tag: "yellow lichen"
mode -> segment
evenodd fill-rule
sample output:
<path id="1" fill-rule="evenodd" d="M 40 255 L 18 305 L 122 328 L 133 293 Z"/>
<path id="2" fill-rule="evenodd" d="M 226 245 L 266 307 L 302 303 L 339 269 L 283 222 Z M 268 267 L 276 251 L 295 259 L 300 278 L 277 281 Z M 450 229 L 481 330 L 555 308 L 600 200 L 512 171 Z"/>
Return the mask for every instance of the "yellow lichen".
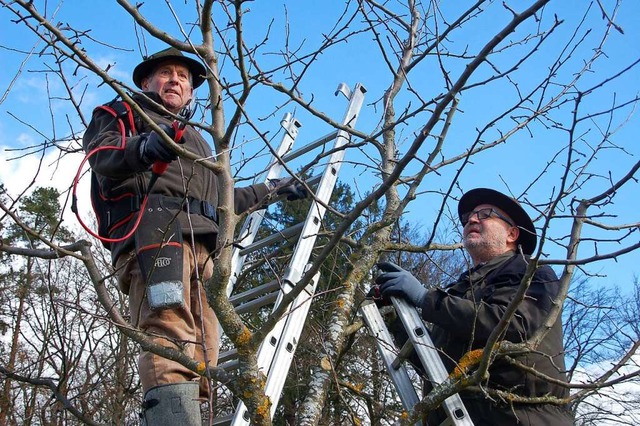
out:
<path id="1" fill-rule="evenodd" d="M 257 411 L 256 409 L 258 415 L 265 418 L 270 417 L 270 412 L 271 402 L 269 398 L 265 397 L 262 402 L 257 408 Z"/>
<path id="2" fill-rule="evenodd" d="M 252 334 L 249 329 L 245 326 L 243 326 L 243 328 L 241 332 L 238 337 L 238 345 L 245 345 L 249 343 L 252 337 Z"/>
<path id="3" fill-rule="evenodd" d="M 464 354 L 453 371 L 449 377 L 453 379 L 458 379 L 469 371 L 473 367 L 475 366 L 481 361 L 483 353 L 483 349 L 477 349 L 468 352 Z"/>

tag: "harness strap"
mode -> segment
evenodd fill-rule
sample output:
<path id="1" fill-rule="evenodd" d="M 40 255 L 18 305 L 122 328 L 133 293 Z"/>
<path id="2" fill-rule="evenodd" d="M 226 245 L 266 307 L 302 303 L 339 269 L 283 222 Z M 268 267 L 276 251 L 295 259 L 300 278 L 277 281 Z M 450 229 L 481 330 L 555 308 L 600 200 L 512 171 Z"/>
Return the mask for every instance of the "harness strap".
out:
<path id="1" fill-rule="evenodd" d="M 99 109 L 107 112 L 116 118 L 121 120 L 128 136 L 133 136 L 137 134 L 137 125 L 133 110 L 127 102 L 116 99 L 106 104 L 97 106 L 95 110 Z"/>
<path id="2" fill-rule="evenodd" d="M 190 197 L 185 198 L 181 197 L 172 197 L 155 195 L 154 197 L 159 197 L 163 205 L 168 208 L 185 211 L 191 214 L 203 216 L 217 223 L 218 221 L 216 209 L 212 204 L 206 201 Z M 131 219 L 133 214 L 139 210 L 140 206 L 140 200 L 134 196 L 134 197 L 123 199 L 110 203 L 107 214 L 107 219 L 108 223 L 104 226 L 107 234 L 111 232 L 115 229 L 127 224 Z"/>

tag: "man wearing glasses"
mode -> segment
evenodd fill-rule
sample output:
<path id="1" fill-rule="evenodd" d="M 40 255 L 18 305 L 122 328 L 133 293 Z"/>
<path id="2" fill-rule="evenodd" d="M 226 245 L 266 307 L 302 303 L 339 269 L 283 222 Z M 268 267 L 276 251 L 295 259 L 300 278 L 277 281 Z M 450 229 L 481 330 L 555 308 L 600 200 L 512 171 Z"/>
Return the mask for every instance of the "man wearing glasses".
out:
<path id="1" fill-rule="evenodd" d="M 457 281 L 443 288 L 428 289 L 407 271 L 394 264 L 386 262 L 378 265 L 382 272 L 376 279 L 382 298 L 402 297 L 420 309 L 424 320 L 432 324 L 431 334 L 434 344 L 442 352 L 442 359 L 448 371 L 452 371 L 466 352 L 485 347 L 489 337 L 504 316 L 508 305 L 519 289 L 531 255 L 537 244 L 536 230 L 531 219 L 517 201 L 495 190 L 478 187 L 464 194 L 458 204 L 458 213 L 463 229 L 464 246 L 473 261 L 474 267 L 462 274 Z M 569 407 L 559 402 L 569 396 L 565 368 L 561 318 L 559 314 L 557 319 L 539 345 L 531 350 L 496 358 L 488 369 L 489 377 L 477 387 L 464 390 L 460 395 L 475 425 L 572 425 L 573 421 Z M 549 266 L 542 266 L 537 269 L 523 300 L 512 317 L 501 339 L 515 343 L 525 342 L 544 325 L 558 297 L 559 287 L 557 276 Z M 428 416 L 429 424 L 440 424 L 444 418 L 437 412 Z"/>

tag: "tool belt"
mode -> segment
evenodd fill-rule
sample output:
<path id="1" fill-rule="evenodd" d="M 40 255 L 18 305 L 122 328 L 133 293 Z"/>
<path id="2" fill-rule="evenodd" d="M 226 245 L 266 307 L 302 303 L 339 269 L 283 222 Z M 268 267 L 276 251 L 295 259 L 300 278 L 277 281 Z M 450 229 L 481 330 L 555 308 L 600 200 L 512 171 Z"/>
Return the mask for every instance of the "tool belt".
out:
<path id="1" fill-rule="evenodd" d="M 214 222 L 218 223 L 216 208 L 210 203 L 206 201 L 193 198 L 194 197 L 187 197 L 186 199 L 179 197 L 174 197 L 162 196 L 162 202 L 167 208 L 180 209 L 191 214 L 200 215 L 206 217 Z"/>
<path id="2" fill-rule="evenodd" d="M 139 211 L 141 203 L 141 199 L 137 196 L 131 194 L 124 197 L 109 199 L 102 197 L 94 197 L 93 200 L 99 224 L 99 235 L 105 237 L 110 237 L 115 230 L 122 227 L 126 228 L 131 220 L 135 218 L 135 213 Z M 204 216 L 217 223 L 218 219 L 216 209 L 211 203 L 191 197 L 172 197 L 156 195 L 151 195 L 150 198 L 161 199 L 160 203 L 167 208 L 178 210 L 182 210 L 191 214 Z M 106 248 L 111 249 L 110 245 L 105 244 Z"/>

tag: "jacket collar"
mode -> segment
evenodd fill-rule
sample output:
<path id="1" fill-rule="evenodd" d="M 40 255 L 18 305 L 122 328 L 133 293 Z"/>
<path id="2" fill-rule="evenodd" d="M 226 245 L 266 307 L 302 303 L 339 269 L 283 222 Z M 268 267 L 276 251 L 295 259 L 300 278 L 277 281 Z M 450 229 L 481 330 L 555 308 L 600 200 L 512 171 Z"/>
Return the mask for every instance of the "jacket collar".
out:
<path id="1" fill-rule="evenodd" d="M 487 275 L 501 267 L 516 254 L 514 251 L 509 251 L 493 258 L 487 262 L 478 265 L 462 274 L 459 281 L 470 281 L 471 283 L 475 283 L 483 281 Z"/>

